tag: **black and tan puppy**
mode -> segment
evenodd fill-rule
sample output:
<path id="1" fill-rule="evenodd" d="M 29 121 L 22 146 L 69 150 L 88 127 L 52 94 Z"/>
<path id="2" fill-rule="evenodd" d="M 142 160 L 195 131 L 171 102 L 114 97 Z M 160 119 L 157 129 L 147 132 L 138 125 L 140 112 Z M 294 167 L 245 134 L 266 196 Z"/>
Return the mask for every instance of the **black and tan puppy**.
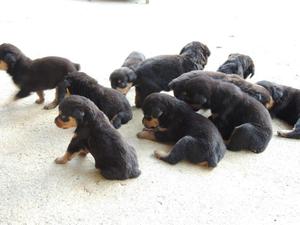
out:
<path id="1" fill-rule="evenodd" d="M 125 95 L 129 91 L 132 86 L 132 84 L 131 80 L 133 80 L 135 76 L 135 72 L 134 72 L 140 64 L 141 62 L 145 60 L 145 56 L 141 53 L 135 51 L 131 53 L 130 53 L 128 57 L 125 60 L 121 68 L 115 70 L 111 73 L 110 78 L 111 86 L 113 89 L 117 89 L 120 92 Z"/>
<path id="2" fill-rule="evenodd" d="M 156 92 L 165 91 L 169 91 L 168 84 L 170 81 L 184 73 L 194 70 L 202 70 L 207 63 L 207 59 L 210 55 L 210 52 L 207 46 L 199 42 L 191 42 L 184 47 L 181 51 L 179 55 L 166 55 L 158 56 L 151 58 L 147 59 L 141 63 L 135 71 L 136 72 L 129 77 L 121 79 L 119 77 L 115 78 L 111 78 L 112 87 L 119 89 L 117 90 L 123 89 L 122 93 L 126 94 L 129 90 L 131 86 L 135 86 L 136 94 L 135 99 L 135 103 L 136 107 L 141 107 L 145 98 L 150 94 Z M 119 83 L 123 83 L 121 85 L 114 86 Z"/>
<path id="3" fill-rule="evenodd" d="M 178 98 L 185 101 L 190 104 L 197 105 L 198 108 L 207 108 L 211 109 L 212 115 L 210 118 L 217 127 L 225 140 L 228 140 L 227 147 L 229 150 L 236 151 L 244 149 L 257 153 L 264 151 L 268 144 L 272 136 L 272 128 L 270 115 L 265 107 L 253 98 L 242 92 L 239 88 L 232 84 L 214 79 L 207 75 L 201 75 L 183 82 L 182 83 L 183 77 L 180 82 L 175 80 L 170 83 L 170 88 L 174 90 L 174 95 Z M 188 73 L 181 76 L 188 76 Z"/>
<path id="4" fill-rule="evenodd" d="M 143 123 L 146 129 L 139 133 L 137 137 L 162 142 L 176 142 L 170 153 L 167 154 L 160 151 L 155 151 L 155 156 L 160 159 L 171 164 L 175 164 L 181 160 L 186 159 L 193 163 L 204 163 L 210 167 L 215 167 L 219 161 L 223 158 L 226 148 L 219 132 L 212 122 L 201 115 L 194 112 L 189 105 L 184 102 L 166 94 L 158 93 L 153 93 L 145 99 L 142 109 L 144 114 Z"/>
<path id="5" fill-rule="evenodd" d="M 67 59 L 59 57 L 46 57 L 32 60 L 25 55 L 16 47 L 10 44 L 3 43 L 5 44 L 0 45 L 0 69 L 5 70 L 12 78 L 14 83 L 18 86 L 20 90 L 15 96 L 15 100 L 29 96 L 32 92 L 36 92 L 39 98 L 35 103 L 40 104 L 44 102 L 44 90 L 50 89 L 57 88 L 56 93 L 56 97 L 54 101 L 43 108 L 47 109 L 51 109 L 57 106 L 60 97 L 57 85 L 68 73 L 79 70 L 79 64 L 75 64 Z"/>
<path id="6" fill-rule="evenodd" d="M 115 128 L 120 128 L 122 124 L 126 124 L 130 120 L 132 119 L 132 114 L 131 107 L 126 97 L 122 94 L 116 90 L 102 86 L 93 78 L 82 72 L 73 72 L 66 76 L 63 82 L 58 84 L 59 89 L 63 91 L 58 95 L 64 97 L 68 91 L 69 94 L 83 96 L 88 98 L 96 104 L 100 110 L 104 112 L 111 122 Z"/>
<path id="7" fill-rule="evenodd" d="M 243 92 L 254 98 L 263 104 L 267 109 L 271 108 L 274 102 L 273 99 L 268 90 L 261 86 L 256 84 L 254 84 L 245 80 L 239 76 L 234 74 L 225 74 L 220 72 L 208 71 L 193 71 L 189 73 L 187 73 L 177 78 L 170 82 L 170 88 L 173 84 L 171 83 L 180 82 L 182 87 L 183 87 L 185 82 L 189 81 L 189 80 L 199 76 L 208 76 L 214 79 L 234 84 L 235 85 L 240 88 Z M 197 107 L 194 108 L 197 110 Z"/>
<path id="8" fill-rule="evenodd" d="M 251 75 L 250 78 L 254 75 L 255 71 L 255 68 L 253 60 L 248 56 L 246 55 L 236 53 L 234 54 L 230 54 L 228 57 L 228 58 L 218 69 L 219 72 L 222 72 L 226 74 L 236 74 L 240 76 L 245 79 L 250 75 Z"/>
<path id="9" fill-rule="evenodd" d="M 289 138 L 300 139 L 300 90 L 298 89 L 282 85 L 267 81 L 261 81 L 256 83 L 262 86 L 268 90 L 272 96 L 274 100 L 273 107 L 269 109 L 271 116 L 280 119 L 295 127 L 291 130 L 281 130 L 277 132 L 279 136 Z"/>
<path id="10" fill-rule="evenodd" d="M 107 179 L 115 179 L 120 180 L 138 177 L 141 173 L 139 169 L 136 153 L 134 148 L 125 142 L 118 131 L 112 127 L 104 113 L 100 111 L 94 103 L 85 97 L 73 95 L 64 99 L 59 106 L 59 115 L 56 117 L 55 122 L 58 127 L 65 129 L 73 127 L 76 127 L 75 134 L 71 141 L 65 154 L 54 161 L 58 164 L 64 164 L 71 160 L 75 155 L 75 153 L 83 153 L 81 154 L 91 153 L 95 160 L 95 167 L 101 170 L 101 174 Z"/>

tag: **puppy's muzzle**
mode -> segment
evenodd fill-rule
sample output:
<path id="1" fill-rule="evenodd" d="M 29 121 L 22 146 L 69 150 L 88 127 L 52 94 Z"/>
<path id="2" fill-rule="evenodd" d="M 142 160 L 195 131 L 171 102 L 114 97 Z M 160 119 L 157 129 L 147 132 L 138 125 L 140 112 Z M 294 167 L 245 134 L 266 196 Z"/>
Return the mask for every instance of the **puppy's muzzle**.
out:
<path id="1" fill-rule="evenodd" d="M 143 125 L 147 128 L 152 129 L 159 127 L 159 122 L 157 118 L 145 118 L 144 116 L 142 123 L 143 121 Z"/>
<path id="2" fill-rule="evenodd" d="M 126 95 L 129 91 L 133 85 L 132 83 L 127 83 L 127 86 L 123 87 L 125 88 L 117 87 L 116 90 L 117 90 L 123 94 Z"/>
<path id="3" fill-rule="evenodd" d="M 75 119 L 71 117 L 68 118 L 68 121 L 65 122 L 60 119 L 59 117 L 60 116 L 56 117 L 54 123 L 55 121 L 56 126 L 63 129 L 67 129 L 73 127 L 77 127 L 77 123 Z"/>

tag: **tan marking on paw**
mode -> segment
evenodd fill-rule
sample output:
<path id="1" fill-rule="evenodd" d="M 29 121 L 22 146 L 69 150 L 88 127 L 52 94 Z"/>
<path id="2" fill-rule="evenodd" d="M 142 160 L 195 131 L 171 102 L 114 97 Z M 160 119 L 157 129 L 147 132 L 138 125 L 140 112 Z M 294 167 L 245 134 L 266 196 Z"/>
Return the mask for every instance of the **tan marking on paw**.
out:
<path id="1" fill-rule="evenodd" d="M 83 149 L 79 151 L 79 156 L 83 157 L 87 157 L 85 156 L 90 152 L 86 149 Z"/>
<path id="2" fill-rule="evenodd" d="M 154 133 L 155 132 L 149 131 L 142 131 L 138 133 L 137 136 L 138 138 L 142 139 L 146 139 L 155 141 L 156 139 Z"/>
<path id="3" fill-rule="evenodd" d="M 55 159 L 55 163 L 58 164 L 64 164 L 71 160 L 74 156 L 76 154 L 72 154 L 68 152 L 67 151 L 64 155 Z"/>
<path id="4" fill-rule="evenodd" d="M 58 103 L 56 100 L 44 106 L 44 109 L 49 110 L 50 109 L 54 109 L 58 104 Z"/>
<path id="5" fill-rule="evenodd" d="M 203 161 L 203 162 L 198 163 L 199 166 L 208 167 L 208 162 L 207 161 Z"/>
<path id="6" fill-rule="evenodd" d="M 169 154 L 170 153 L 160 150 L 155 150 L 154 152 L 154 156 L 159 159 L 164 158 L 166 158 Z"/>
<path id="7" fill-rule="evenodd" d="M 295 130 L 293 129 L 291 130 L 281 130 L 277 131 L 278 136 L 285 137 L 287 137 L 288 133 L 292 132 Z"/>

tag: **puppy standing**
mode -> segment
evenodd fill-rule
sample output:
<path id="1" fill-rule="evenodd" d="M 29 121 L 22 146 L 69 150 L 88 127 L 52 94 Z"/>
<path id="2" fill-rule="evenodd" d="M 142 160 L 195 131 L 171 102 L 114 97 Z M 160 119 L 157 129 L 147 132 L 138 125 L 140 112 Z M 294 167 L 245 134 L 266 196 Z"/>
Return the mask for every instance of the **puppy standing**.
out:
<path id="1" fill-rule="evenodd" d="M 123 89 L 122 93 L 126 94 L 129 90 L 131 86 L 135 86 L 136 94 L 135 99 L 135 103 L 136 107 L 141 107 L 145 98 L 150 94 L 156 92 L 165 91 L 169 91 L 168 84 L 170 81 L 184 73 L 193 70 L 202 70 L 207 63 L 207 59 L 210 55 L 210 52 L 207 46 L 199 42 L 194 41 L 188 44 L 182 49 L 179 55 L 162 55 L 147 59 L 140 64 L 133 74 L 128 75 L 122 74 L 115 74 L 110 77 L 111 85 L 114 88 Z M 123 85 L 118 85 L 120 83 Z"/>
<path id="2" fill-rule="evenodd" d="M 79 70 L 79 64 L 75 64 L 67 59 L 59 57 L 46 57 L 38 59 L 32 60 L 26 56 L 16 47 L 10 44 L 2 44 L 0 47 L 0 69 L 5 70 L 12 78 L 14 83 L 18 86 L 20 90 L 15 96 L 15 100 L 29 96 L 32 92 L 36 92 L 39 98 L 36 102 L 38 104 L 42 104 L 44 101 L 44 90 L 56 88 L 56 96 L 54 101 L 43 108 L 47 109 L 51 109 L 56 107 L 61 98 L 57 85 L 69 72 L 73 72 Z"/>
<path id="3" fill-rule="evenodd" d="M 194 112 L 186 103 L 175 98 L 169 95 L 157 93 L 153 93 L 145 99 L 142 109 L 144 113 L 143 123 L 146 128 L 143 132 L 138 133 L 138 137 L 163 142 L 176 142 L 169 154 L 163 153 L 160 151 L 155 151 L 155 156 L 160 159 L 171 164 L 175 164 L 181 160 L 186 159 L 193 163 L 204 163 L 211 167 L 215 167 L 219 161 L 223 158 L 226 149 L 221 136 L 217 129 L 213 124 L 213 123 L 201 115 Z"/>
<path id="4" fill-rule="evenodd" d="M 130 53 L 128 57 L 125 60 L 121 68 L 114 70 L 110 76 L 111 87 L 117 90 L 123 94 L 124 94 L 125 96 L 132 86 L 133 83 L 130 81 L 133 80 L 135 76 L 135 72 L 134 72 L 140 64 L 142 62 L 145 60 L 145 56 L 141 53 L 137 52 L 133 51 L 135 52 Z"/>
<path id="5" fill-rule="evenodd" d="M 228 140 L 227 149 L 234 151 L 245 149 L 257 153 L 264 151 L 268 144 L 272 136 L 272 127 L 270 115 L 264 106 L 254 99 L 241 91 L 239 88 L 232 84 L 216 80 L 207 75 L 198 76 L 193 78 L 189 77 L 190 73 L 185 73 L 178 80 L 176 79 L 170 82 L 170 88 L 174 90 L 174 96 L 191 104 L 195 104 L 200 108 L 210 108 L 212 113 L 210 118 L 217 127 L 225 140 Z"/>
<path id="6" fill-rule="evenodd" d="M 300 139 L 300 90 L 290 87 L 282 85 L 267 81 L 261 81 L 256 83 L 262 86 L 268 90 L 272 96 L 274 100 L 273 107 L 269 109 L 271 116 L 280 119 L 295 127 L 291 130 L 282 130 L 277 132 L 279 136 L 289 138 Z"/>
<path id="7" fill-rule="evenodd" d="M 82 72 L 74 72 L 66 76 L 64 81 L 58 84 L 59 89 L 63 92 L 58 95 L 64 97 L 68 90 L 69 94 L 83 96 L 88 98 L 95 103 L 100 110 L 104 112 L 111 122 L 116 129 L 121 127 L 122 124 L 126 124 L 128 121 L 132 119 L 132 114 L 131 107 L 126 97 L 116 90 L 102 86 L 93 78 Z"/>
<path id="8" fill-rule="evenodd" d="M 112 127 L 104 113 L 100 111 L 94 103 L 85 97 L 73 95 L 63 100 L 59 106 L 60 114 L 56 117 L 55 122 L 58 127 L 65 129 L 72 127 L 76 127 L 75 134 L 70 143 L 66 152 L 63 156 L 56 159 L 55 162 L 59 164 L 64 164 L 71 160 L 75 154 L 81 152 L 86 153 L 90 152 L 95 160 L 95 167 L 101 170 L 101 174 L 107 179 L 115 179 L 120 180 L 138 177 L 141 173 L 139 169 L 136 153 L 133 147 L 126 143 L 118 132 Z"/>
<path id="9" fill-rule="evenodd" d="M 236 74 L 240 76 L 245 79 L 250 75 L 251 75 L 250 78 L 254 75 L 255 71 L 255 68 L 253 60 L 248 56 L 246 55 L 235 53 L 236 54 L 231 54 L 229 55 L 227 60 L 219 67 L 217 71 L 220 72 L 222 72 L 228 74 Z"/>

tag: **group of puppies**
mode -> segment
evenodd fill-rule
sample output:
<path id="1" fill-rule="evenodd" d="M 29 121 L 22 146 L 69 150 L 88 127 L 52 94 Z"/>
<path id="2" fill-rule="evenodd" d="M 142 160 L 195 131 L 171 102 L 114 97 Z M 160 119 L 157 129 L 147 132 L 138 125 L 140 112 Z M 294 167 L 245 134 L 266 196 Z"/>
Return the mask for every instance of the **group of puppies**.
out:
<path id="1" fill-rule="evenodd" d="M 137 156 L 134 148 L 123 139 L 117 129 L 132 119 L 132 111 L 126 95 L 132 87 L 135 87 L 135 106 L 142 109 L 144 116 L 142 122 L 145 128 L 137 134 L 138 138 L 161 142 L 170 142 L 175 144 L 169 152 L 155 151 L 156 157 L 170 164 L 175 164 L 184 159 L 210 167 L 215 167 L 225 154 L 226 149 L 233 151 L 248 150 L 258 154 L 265 150 L 272 136 L 272 128 L 271 117 L 276 117 L 294 126 L 292 130 L 277 131 L 279 136 L 300 139 L 300 90 L 266 81 L 261 81 L 255 84 L 245 80 L 248 76 L 253 77 L 255 70 L 253 60 L 248 56 L 240 54 L 230 54 L 227 60 L 218 68 L 217 72 L 203 70 L 211 53 L 207 46 L 199 42 L 195 41 L 184 46 L 178 55 L 164 55 L 148 58 L 138 52 L 132 52 L 125 60 L 122 66 L 110 74 L 111 89 L 101 85 L 93 78 L 83 72 L 79 72 L 80 66 L 64 58 L 58 57 L 46 57 L 33 60 L 28 57 L 12 44 L 0 44 L 0 69 L 6 71 L 11 77 L 20 90 L 14 97 L 15 100 L 29 96 L 32 92 L 36 92 L 38 96 L 36 103 L 41 105 L 44 101 L 44 90 L 56 88 L 55 99 L 49 104 L 44 106 L 45 109 L 51 109 L 59 105 L 59 115 L 54 119 L 57 126 L 64 129 L 75 127 L 74 135 L 64 155 L 56 159 L 55 163 L 62 164 L 67 163 L 77 154 L 84 156 L 89 153 L 95 158 L 95 168 L 100 169 L 102 176 L 108 179 L 123 179 L 139 177 L 140 173 Z M 207 118 L 196 111 L 200 109 L 210 109 L 211 115 Z M 158 92 L 173 90 L 175 97 Z"/>

